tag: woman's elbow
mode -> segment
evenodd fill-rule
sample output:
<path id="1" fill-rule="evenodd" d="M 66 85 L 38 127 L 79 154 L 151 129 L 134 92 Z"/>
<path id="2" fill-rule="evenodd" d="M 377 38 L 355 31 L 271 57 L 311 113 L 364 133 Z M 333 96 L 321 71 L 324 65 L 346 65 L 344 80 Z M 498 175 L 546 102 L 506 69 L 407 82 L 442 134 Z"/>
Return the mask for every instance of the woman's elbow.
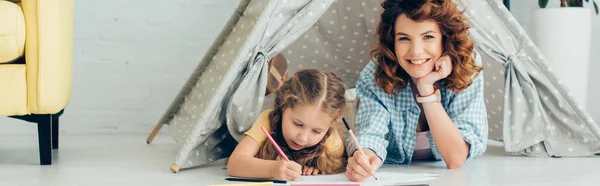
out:
<path id="1" fill-rule="evenodd" d="M 446 162 L 447 168 L 450 169 L 457 169 L 461 167 L 464 163 L 464 161 L 460 162 L 462 161 L 454 161 L 450 162 Z"/>
<path id="2" fill-rule="evenodd" d="M 447 161 L 445 161 L 446 165 L 448 169 L 457 169 L 461 167 L 466 161 L 467 157 L 467 155 L 461 155 L 453 158 L 451 158 Z"/>

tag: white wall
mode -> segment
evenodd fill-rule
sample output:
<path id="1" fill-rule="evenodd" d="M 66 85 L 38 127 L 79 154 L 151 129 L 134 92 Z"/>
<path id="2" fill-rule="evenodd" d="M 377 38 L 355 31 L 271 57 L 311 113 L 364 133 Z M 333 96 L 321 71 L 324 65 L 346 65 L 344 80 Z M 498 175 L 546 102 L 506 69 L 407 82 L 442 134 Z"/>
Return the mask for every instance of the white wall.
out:
<path id="1" fill-rule="evenodd" d="M 592 40 L 591 55 L 589 85 L 588 83 L 589 89 L 587 98 L 589 102 L 587 108 L 590 113 L 598 125 L 600 122 L 600 84 L 598 80 L 600 79 L 600 73 L 598 73 L 598 69 L 600 69 L 600 15 L 595 15 L 592 20 L 593 21 L 592 26 Z M 595 1 L 599 3 L 599 1 Z"/>
<path id="2" fill-rule="evenodd" d="M 102 1 L 92 0 L 75 0 L 73 89 L 71 101 L 62 117 L 60 131 L 66 133 L 148 133 L 160 118 L 231 15 L 238 4 L 239 0 L 106 0 Z M 0 134 L 36 134 L 37 129 L 35 124 L 0 116 Z M 162 132 L 168 132 L 165 127 Z"/>
<path id="3" fill-rule="evenodd" d="M 124 1 L 110 0 L 103 1 L 87 0 L 77 0 L 75 6 L 75 36 L 74 66 L 72 98 L 62 118 L 60 130 L 64 133 L 134 133 L 147 134 L 152 128 L 166 109 L 234 10 L 240 0 L 172 0 L 168 1 L 148 0 L 128 0 Z M 511 9 L 513 14 L 531 35 L 531 11 L 537 7 L 537 0 L 512 0 Z M 0 116 L 0 134 L 37 134 L 36 125 Z M 600 87 L 595 81 L 590 81 L 588 109 L 596 121 L 600 123 Z M 600 34 L 594 34 L 593 39 L 591 69 L 600 69 Z M 600 16 L 593 16 L 593 34 L 600 33 Z M 600 74 L 591 70 L 590 79 L 600 79 Z M 165 128 L 163 132 L 169 131 Z"/>
<path id="4" fill-rule="evenodd" d="M 592 39 L 590 68 L 588 84 L 587 107 L 588 112 L 599 125 L 600 123 L 600 83 L 596 80 L 600 79 L 600 73 L 598 73 L 598 69 L 600 69 L 600 15 L 595 15 L 594 13 L 592 20 Z M 533 39 L 533 29 L 532 14 L 533 10 L 539 8 L 537 0 L 511 0 L 511 12 L 521 24 L 532 39 Z M 554 0 L 555 1 L 550 1 L 548 7 L 558 7 L 560 1 Z M 591 5 L 585 4 L 586 7 Z M 596 2 L 600 3 L 600 1 Z"/>

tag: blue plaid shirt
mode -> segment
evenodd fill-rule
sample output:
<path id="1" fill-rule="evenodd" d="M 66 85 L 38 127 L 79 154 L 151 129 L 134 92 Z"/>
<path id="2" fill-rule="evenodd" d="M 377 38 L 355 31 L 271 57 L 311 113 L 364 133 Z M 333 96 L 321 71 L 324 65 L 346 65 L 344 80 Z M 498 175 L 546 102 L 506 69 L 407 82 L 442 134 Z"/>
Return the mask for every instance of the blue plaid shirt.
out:
<path id="1" fill-rule="evenodd" d="M 356 84 L 357 95 L 360 102 L 355 122 L 356 136 L 361 147 L 372 149 L 385 163 L 409 165 L 415 148 L 416 131 L 419 115 L 421 111 L 414 99 L 410 85 L 395 94 L 386 94 L 384 90 L 376 85 L 374 78 L 374 73 L 377 65 L 372 61 L 362 70 Z M 468 159 L 483 154 L 486 149 L 488 133 L 488 125 L 483 93 L 483 74 L 480 74 L 464 92 L 456 94 L 447 89 L 441 89 L 441 103 L 450 118 L 460 131 L 464 139 L 470 146 Z M 432 152 L 436 160 L 443 160 L 430 134 L 429 140 Z M 346 140 L 347 153 L 352 153 L 356 150 L 351 140 Z M 480 65 L 480 58 L 475 59 Z"/>

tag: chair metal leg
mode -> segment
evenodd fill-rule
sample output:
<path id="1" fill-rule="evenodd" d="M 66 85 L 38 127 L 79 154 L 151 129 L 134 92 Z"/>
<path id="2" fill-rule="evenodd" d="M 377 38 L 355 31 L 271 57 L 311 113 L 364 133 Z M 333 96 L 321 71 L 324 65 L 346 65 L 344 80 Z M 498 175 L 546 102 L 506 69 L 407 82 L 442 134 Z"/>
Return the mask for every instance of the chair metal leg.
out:
<path id="1" fill-rule="evenodd" d="M 51 151 L 52 145 L 52 115 L 48 114 L 44 114 L 46 115 L 40 115 L 40 118 L 38 122 L 38 138 L 39 144 L 40 164 L 43 165 L 51 165 L 52 163 L 52 149 Z"/>
<path id="2" fill-rule="evenodd" d="M 52 149 L 54 150 L 59 148 L 59 116 L 55 115 L 51 115 L 52 118 L 51 123 L 52 131 L 51 135 L 52 141 Z"/>

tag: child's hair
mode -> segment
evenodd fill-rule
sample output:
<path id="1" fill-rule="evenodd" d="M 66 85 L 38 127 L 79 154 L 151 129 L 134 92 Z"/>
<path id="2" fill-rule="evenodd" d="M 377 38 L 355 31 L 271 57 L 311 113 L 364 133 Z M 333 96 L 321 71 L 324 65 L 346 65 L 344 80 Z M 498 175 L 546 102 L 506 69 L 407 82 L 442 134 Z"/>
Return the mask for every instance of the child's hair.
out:
<path id="1" fill-rule="evenodd" d="M 443 82 L 442 86 L 456 92 L 460 92 L 466 89 L 473 81 L 472 77 L 476 77 L 483 68 L 475 64 L 474 59 L 474 42 L 468 36 L 468 30 L 470 27 L 462 16 L 465 10 L 458 11 L 455 3 L 450 0 L 386 0 L 381 5 L 384 11 L 381 15 L 381 20 L 378 25 L 376 34 L 378 42 L 375 48 L 371 53 L 372 57 L 376 59 L 378 66 L 375 73 L 376 84 L 383 89 L 389 94 L 396 90 L 401 90 L 405 88 L 410 77 L 399 65 L 395 53 L 395 24 L 397 19 L 400 15 L 404 14 L 411 19 L 418 22 L 430 19 L 436 22 L 439 26 L 442 36 L 443 53 L 451 58 L 452 62 L 452 72 Z"/>
<path id="2" fill-rule="evenodd" d="M 324 144 L 327 138 L 333 133 L 338 131 L 339 126 L 341 126 L 340 119 L 345 113 L 345 85 L 340 77 L 330 72 L 324 72 L 313 69 L 299 70 L 281 86 L 275 93 L 274 110 L 269 114 L 270 126 L 270 130 L 274 139 L 289 158 L 303 166 L 315 167 L 324 173 L 340 173 L 345 171 L 346 160 L 345 153 L 339 157 L 333 157 L 324 151 L 325 147 Z M 315 106 L 325 112 L 333 119 L 328 130 L 321 141 L 317 145 L 297 151 L 291 150 L 283 138 L 282 129 L 282 121 L 283 111 L 298 106 Z M 258 152 L 257 157 L 262 159 L 275 160 L 279 155 L 271 143 L 265 140 Z"/>

